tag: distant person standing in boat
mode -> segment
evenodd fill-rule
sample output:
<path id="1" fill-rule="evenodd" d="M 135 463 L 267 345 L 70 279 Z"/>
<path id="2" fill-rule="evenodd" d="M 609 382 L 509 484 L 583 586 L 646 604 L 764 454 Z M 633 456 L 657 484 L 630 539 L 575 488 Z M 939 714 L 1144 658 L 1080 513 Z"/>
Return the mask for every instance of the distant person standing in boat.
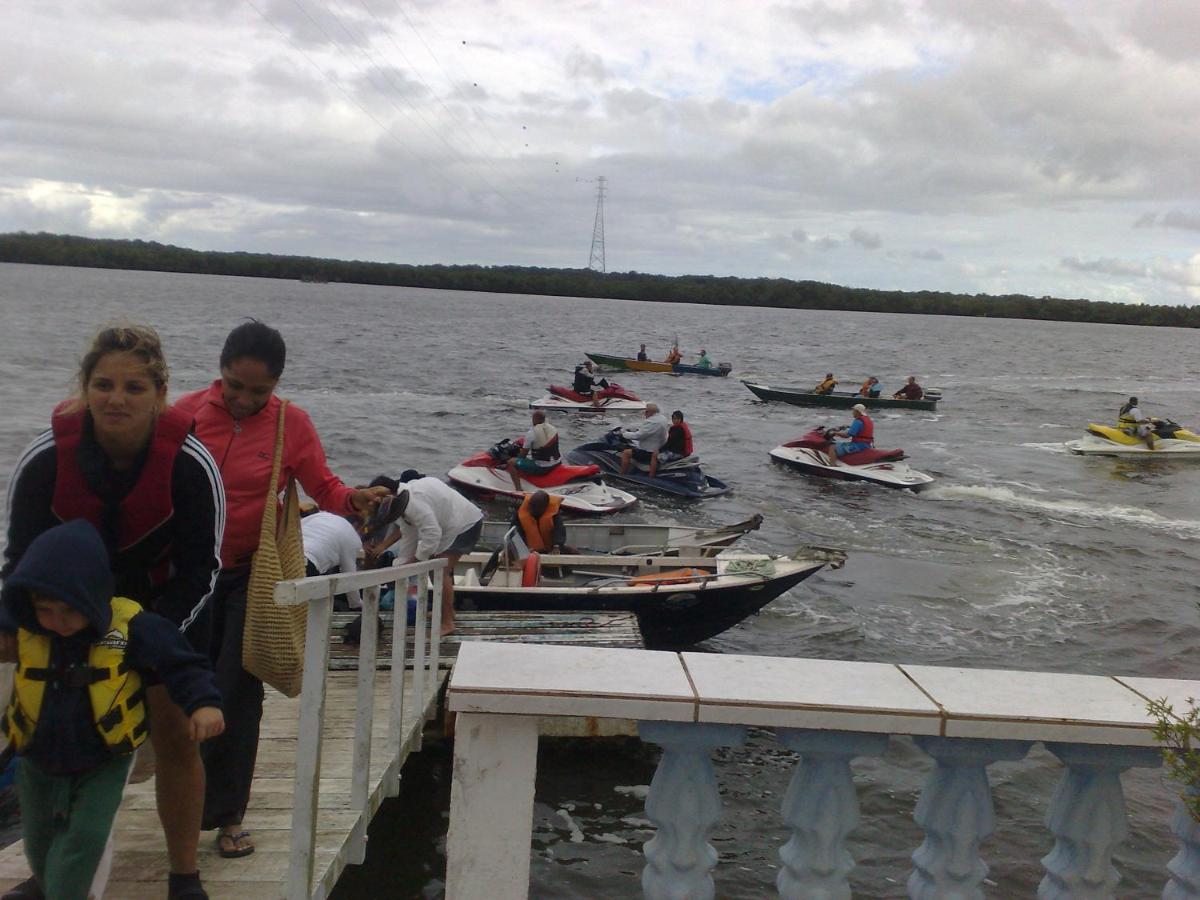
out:
<path id="1" fill-rule="evenodd" d="M 0 578 L 11 576 L 35 538 L 61 523 L 83 518 L 96 527 L 107 549 L 116 592 L 169 619 L 197 652 L 208 656 L 210 622 L 225 515 L 225 495 L 216 463 L 200 440 L 191 433 L 193 417 L 168 407 L 168 368 L 159 335 L 149 326 L 132 324 L 101 329 L 79 364 L 77 395 L 54 409 L 49 428 L 28 447 L 19 460 L 9 490 L 7 543 Z M 152 679 L 146 693 L 156 773 L 155 794 L 170 867 L 168 897 L 206 898 L 198 873 L 198 845 L 205 786 L 205 772 L 198 743 L 191 736 L 188 714 L 172 700 L 163 684 Z"/>
<path id="2" fill-rule="evenodd" d="M 832 372 L 826 374 L 825 378 L 813 389 L 813 393 L 821 395 L 832 393 L 838 382 L 834 377 Z"/>
<path id="3" fill-rule="evenodd" d="M 536 409 L 531 416 L 532 425 L 524 436 L 521 447 L 517 456 L 507 461 L 506 468 L 516 490 L 521 491 L 520 473 L 539 474 L 549 470 L 561 460 L 558 447 L 558 434 L 556 429 L 546 422 L 545 412 Z"/>
<path id="4" fill-rule="evenodd" d="M 679 364 L 682 360 L 682 354 L 677 345 L 672 347 L 667 356 L 665 362 L 671 365 Z"/>
<path id="5" fill-rule="evenodd" d="M 707 369 L 713 366 L 712 360 L 707 355 L 706 350 L 702 348 L 699 353 L 699 357 L 696 364 L 698 367 Z"/>
<path id="6" fill-rule="evenodd" d="M 909 375 L 905 385 L 893 395 L 893 399 L 901 399 L 914 401 L 923 399 L 924 393 L 922 388 L 916 381 L 915 376 Z"/>
<path id="7" fill-rule="evenodd" d="M 637 361 L 648 361 L 649 357 L 646 348 L 646 346 L 643 342 L 640 347 L 636 357 Z"/>
<path id="8" fill-rule="evenodd" d="M 1155 450 L 1152 424 L 1149 418 L 1143 415 L 1139 407 L 1138 398 L 1131 396 L 1128 402 L 1121 407 L 1118 418 L 1118 424 L 1125 433 L 1143 440 L 1149 449 Z"/>
<path id="9" fill-rule="evenodd" d="M 840 457 L 873 447 L 873 422 L 866 414 L 866 407 L 862 404 L 855 404 L 852 410 L 855 419 L 848 427 L 837 432 L 830 433 L 830 437 L 839 434 L 844 435 L 848 440 L 834 442 L 829 455 L 831 466 L 838 466 Z"/>
<path id="10" fill-rule="evenodd" d="M 195 419 L 195 433 L 218 461 L 227 497 L 227 516 L 221 550 L 221 569 L 214 592 L 212 650 L 218 686 L 224 701 L 226 732 L 206 745 L 204 755 L 207 776 L 203 829 L 218 829 L 217 850 L 223 858 L 246 857 L 256 849 L 243 823 L 255 770 L 264 697 L 264 684 L 242 667 L 242 647 L 251 559 L 258 546 L 280 416 L 285 417 L 279 491 L 294 477 L 321 509 L 343 515 L 367 514 L 387 491 L 383 488 L 357 490 L 346 485 L 329 470 L 321 441 L 307 413 L 293 403 L 285 406 L 275 392 L 284 369 L 287 348 L 280 332 L 264 323 L 252 320 L 234 328 L 227 337 L 219 357 L 220 377 L 207 388 L 180 397 L 173 408 Z"/>
<path id="11" fill-rule="evenodd" d="M 572 391 L 590 399 L 594 406 L 600 406 L 602 402 L 598 392 L 609 385 L 606 379 L 596 377 L 594 365 L 590 359 L 575 367 Z"/>
<path id="12" fill-rule="evenodd" d="M 654 403 L 647 403 L 644 413 L 644 420 L 641 426 L 621 429 L 621 437 L 633 444 L 622 451 L 620 470 L 622 474 L 627 473 L 634 459 L 652 466 L 654 462 L 654 455 L 663 448 L 667 440 L 670 424 L 659 411 L 659 407 Z"/>
<path id="13" fill-rule="evenodd" d="M 878 378 L 874 376 L 870 376 L 860 387 L 857 395 L 870 398 L 879 398 L 881 391 Z"/>

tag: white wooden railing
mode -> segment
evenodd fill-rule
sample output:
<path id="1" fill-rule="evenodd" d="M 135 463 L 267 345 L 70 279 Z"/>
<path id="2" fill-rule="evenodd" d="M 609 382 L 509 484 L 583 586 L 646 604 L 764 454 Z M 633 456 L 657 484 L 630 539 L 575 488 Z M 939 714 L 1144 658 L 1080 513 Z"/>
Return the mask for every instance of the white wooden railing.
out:
<path id="1" fill-rule="evenodd" d="M 382 781 L 381 797 L 397 796 L 404 747 L 405 671 L 411 663 L 412 681 L 408 700 L 416 711 L 418 744 L 425 713 L 438 687 L 443 558 L 408 565 L 353 573 L 313 577 L 278 583 L 274 597 L 281 606 L 307 604 L 307 631 L 299 721 L 289 865 L 285 890 L 287 900 L 304 900 L 325 895 L 324 885 L 313 886 L 331 622 L 335 595 L 363 590 L 363 621 L 359 649 L 350 807 L 358 816 L 345 847 L 347 863 L 361 864 L 365 858 L 367 828 L 378 804 L 372 796 L 371 765 L 378 628 L 372 627 L 378 616 L 381 586 L 393 583 L 396 597 L 393 617 L 390 698 L 387 744 L 387 766 Z M 427 614 L 425 602 L 417 602 L 413 638 L 413 659 L 407 659 L 407 598 L 414 587 L 419 598 L 426 598 L 426 581 L 432 577 L 432 621 Z"/>
<path id="2" fill-rule="evenodd" d="M 996 825 L 986 766 L 996 761 L 1021 759 L 1040 740 L 1063 764 L 1063 774 L 1045 815 L 1055 847 L 1041 860 L 1046 873 L 1036 893 L 1042 898 L 1099 900 L 1119 896 L 1112 852 L 1128 835 L 1120 774 L 1128 768 L 1161 765 L 1146 703 L 1164 697 L 1178 710 L 1200 695 L 1200 682 L 762 657 L 483 643 L 461 647 L 447 699 L 457 718 L 447 862 L 448 900 L 516 900 L 528 894 L 533 797 L 539 717 L 582 716 L 637 719 L 640 737 L 664 748 L 646 800 L 646 814 L 658 831 L 644 847 L 643 891 L 653 900 L 713 898 L 716 852 L 705 839 L 720 815 L 721 801 L 711 755 L 716 748 L 742 745 L 749 725 L 773 729 L 781 745 L 802 755 L 781 808 L 778 890 L 783 898 L 826 900 L 851 897 L 849 874 L 854 865 L 845 840 L 860 818 L 850 763 L 855 757 L 881 755 L 891 735 L 909 735 L 934 762 L 913 815 L 926 837 L 915 853 L 907 887 L 911 898 L 982 898 L 987 868 L 979 847 Z M 1200 828 L 1179 803 L 1171 825 L 1180 847 L 1164 874 L 1164 899 L 1200 898 Z"/>

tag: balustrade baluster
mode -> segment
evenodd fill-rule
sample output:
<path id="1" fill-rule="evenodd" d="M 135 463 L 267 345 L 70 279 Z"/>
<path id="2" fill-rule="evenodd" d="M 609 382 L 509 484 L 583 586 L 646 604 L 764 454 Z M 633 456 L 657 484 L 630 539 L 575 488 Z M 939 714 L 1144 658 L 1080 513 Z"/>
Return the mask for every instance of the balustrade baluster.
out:
<path id="1" fill-rule="evenodd" d="M 1022 759 L 1033 742 L 921 736 L 914 739 L 918 746 L 936 761 L 936 766 L 927 779 L 913 817 L 925 832 L 925 840 L 912 856 L 914 868 L 907 883 L 909 897 L 915 900 L 940 900 L 951 897 L 957 900 L 981 900 L 984 896 L 981 886 L 989 868 L 979 855 L 980 844 L 995 828 L 995 816 L 986 768 L 991 762 Z"/>
<path id="2" fill-rule="evenodd" d="M 1039 885 L 1038 896 L 1042 900 L 1101 900 L 1115 897 L 1115 889 L 1120 877 L 1112 862 L 1112 853 L 1127 835 L 1125 804 L 1120 781 L 1120 773 L 1133 766 L 1154 767 L 1162 764 L 1159 750 L 1146 748 L 1047 742 L 1046 747 L 1067 766 L 1054 792 L 1045 822 L 1056 839 L 1053 849 L 1041 861 L 1047 872 Z"/>
<path id="3" fill-rule="evenodd" d="M 639 722 L 640 738 L 663 746 L 663 754 L 651 783 L 646 805 L 647 816 L 657 829 L 657 834 L 643 846 L 647 862 L 642 878 L 644 896 L 650 900 L 710 900 L 716 892 L 711 874 L 719 855 L 706 839 L 711 827 L 719 820 L 721 804 L 718 787 L 711 760 L 712 749 L 723 746 L 742 746 L 747 731 L 743 726 L 666 722 Z"/>
<path id="4" fill-rule="evenodd" d="M 852 897 L 847 877 L 856 864 L 845 846 L 845 838 L 859 823 L 859 806 L 850 765 L 854 757 L 881 755 L 887 748 L 888 735 L 796 729 L 779 729 L 776 736 L 787 749 L 802 754 L 783 801 L 782 813 L 793 834 L 779 852 L 783 867 L 775 882 L 780 895 L 787 900 L 848 900 Z"/>
<path id="5" fill-rule="evenodd" d="M 1180 849 L 1167 865 L 1170 878 L 1163 892 L 1163 900 L 1200 900 L 1200 825 L 1193 816 L 1187 804 L 1181 798 L 1176 804 L 1172 820 L 1172 831 L 1180 840 Z M 1200 796 L 1200 789 L 1190 787 L 1187 793 L 1193 798 Z"/>

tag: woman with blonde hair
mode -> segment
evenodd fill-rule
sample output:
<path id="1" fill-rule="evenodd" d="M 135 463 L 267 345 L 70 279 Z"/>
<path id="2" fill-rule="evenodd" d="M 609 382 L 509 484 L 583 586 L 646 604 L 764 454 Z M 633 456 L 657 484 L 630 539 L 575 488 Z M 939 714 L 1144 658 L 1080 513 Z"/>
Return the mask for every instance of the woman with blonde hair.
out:
<path id="1" fill-rule="evenodd" d="M 79 365 L 78 395 L 55 408 L 50 425 L 20 456 L 9 487 L 7 543 L 0 577 L 8 577 L 36 537 L 61 523 L 84 518 L 97 528 L 107 546 L 117 595 L 127 597 L 176 623 L 198 653 L 209 654 L 208 603 L 216 582 L 225 516 L 224 492 L 216 465 L 202 443 L 191 434 L 192 418 L 167 407 L 168 368 L 158 333 L 144 324 L 106 327 L 98 333 Z M 204 793 L 204 771 L 197 743 L 190 738 L 187 714 L 170 700 L 162 683 L 147 684 L 151 739 L 156 757 L 156 798 L 170 862 L 169 898 L 206 899 L 199 877 L 197 852 Z M 4 655 L 11 654 L 14 625 L 0 616 Z M 26 884 L 11 896 L 40 897 L 36 883 Z"/>

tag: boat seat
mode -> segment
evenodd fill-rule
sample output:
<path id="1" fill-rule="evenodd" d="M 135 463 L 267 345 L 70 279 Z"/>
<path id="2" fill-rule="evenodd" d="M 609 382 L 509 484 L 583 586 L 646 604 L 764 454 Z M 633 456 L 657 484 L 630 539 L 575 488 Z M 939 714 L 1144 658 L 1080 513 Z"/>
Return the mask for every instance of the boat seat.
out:
<path id="1" fill-rule="evenodd" d="M 469 587 L 480 586 L 478 571 L 473 567 L 466 570 L 465 574 L 455 577 L 455 584 L 464 587 Z"/>

